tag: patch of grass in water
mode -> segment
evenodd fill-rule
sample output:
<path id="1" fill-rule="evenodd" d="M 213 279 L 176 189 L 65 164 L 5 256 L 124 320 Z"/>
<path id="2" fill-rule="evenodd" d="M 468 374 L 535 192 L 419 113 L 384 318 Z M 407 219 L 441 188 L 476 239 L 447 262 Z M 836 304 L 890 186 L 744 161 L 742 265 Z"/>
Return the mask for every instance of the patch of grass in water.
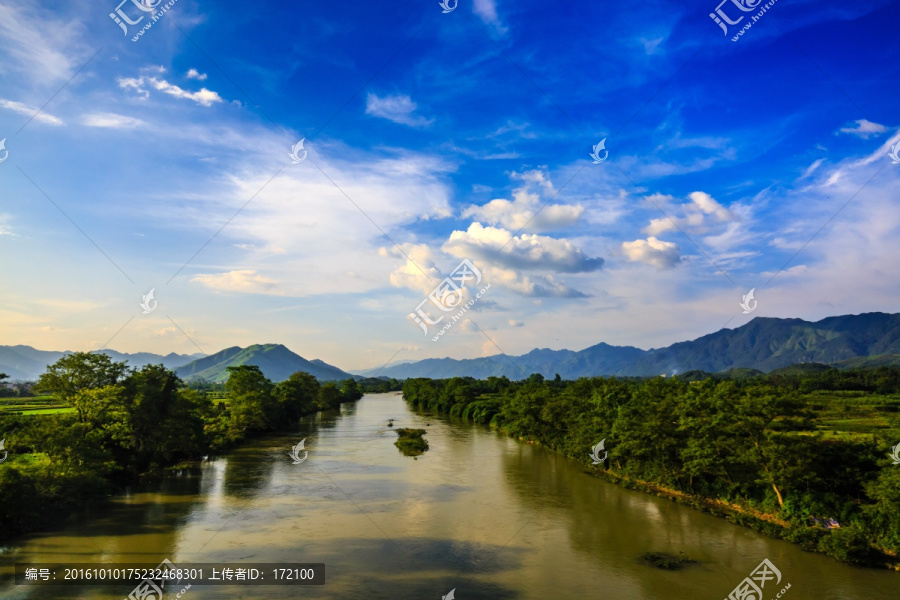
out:
<path id="1" fill-rule="evenodd" d="M 686 564 L 695 563 L 696 561 L 689 558 L 683 552 L 679 552 L 678 556 L 662 552 L 647 552 L 642 555 L 641 559 L 658 568 L 669 570 L 678 570 L 683 568 Z"/>
<path id="2" fill-rule="evenodd" d="M 421 455 L 430 448 L 428 443 L 423 437 L 427 430 L 421 429 L 399 428 L 396 430 L 399 436 L 395 444 L 403 455 L 415 457 Z"/>

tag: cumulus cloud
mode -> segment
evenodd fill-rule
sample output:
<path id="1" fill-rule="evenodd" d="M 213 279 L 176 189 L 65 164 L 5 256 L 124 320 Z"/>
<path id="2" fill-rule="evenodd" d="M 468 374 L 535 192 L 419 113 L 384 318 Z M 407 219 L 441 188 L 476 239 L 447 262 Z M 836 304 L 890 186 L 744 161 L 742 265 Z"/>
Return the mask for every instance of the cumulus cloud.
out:
<path id="1" fill-rule="evenodd" d="M 495 199 L 484 205 L 472 205 L 463 210 L 462 217 L 471 218 L 516 231 L 523 229 L 531 231 L 548 231 L 572 225 L 580 219 L 584 212 L 584 206 L 556 204 L 542 206 L 540 193 L 551 197 L 555 192 L 552 182 L 544 172 L 536 170 L 519 174 L 513 173 L 512 178 L 522 180 L 525 184 L 513 191 L 513 200 Z"/>
<path id="2" fill-rule="evenodd" d="M 485 227 L 480 223 L 476 222 L 470 225 L 467 231 L 454 231 L 441 249 L 460 258 L 479 258 L 490 263 L 514 269 L 541 270 L 568 273 L 590 272 L 601 268 L 604 262 L 603 258 L 589 258 L 582 251 L 567 240 L 532 234 L 514 236 L 511 232 L 501 228 Z"/>
<path id="3" fill-rule="evenodd" d="M 149 98 L 149 92 L 147 88 L 151 88 L 177 98 L 188 99 L 200 105 L 208 107 L 215 103 L 224 102 L 219 94 L 204 87 L 196 92 L 189 92 L 165 80 L 147 76 L 143 76 L 136 78 L 120 78 L 116 80 L 121 89 L 133 89 L 144 98 Z"/>
<path id="4" fill-rule="evenodd" d="M 390 284 L 395 287 L 404 287 L 427 294 L 434 288 L 435 284 L 443 278 L 441 272 L 436 263 L 437 257 L 430 247 L 425 244 L 404 244 L 399 247 L 379 248 L 379 256 L 391 256 L 402 259 L 406 262 L 390 273 L 389 278 Z"/>
<path id="5" fill-rule="evenodd" d="M 442 280 L 456 270 L 458 264 L 455 259 L 441 258 L 425 244 L 404 244 L 399 247 L 379 248 L 379 255 L 404 259 L 404 263 L 398 266 L 390 273 L 389 280 L 393 287 L 412 289 L 422 294 L 423 298 L 435 290 Z M 524 296 L 539 297 L 583 298 L 587 295 L 563 283 L 557 281 L 550 275 L 527 275 L 518 270 L 501 267 L 487 261 L 475 259 L 474 266 L 482 272 L 482 282 L 479 287 L 487 283 L 494 284 Z M 470 288 L 474 284 L 474 280 L 469 280 L 462 291 L 463 303 L 473 297 Z M 496 305 L 488 300 L 481 300 L 479 306 L 484 308 Z M 444 272 L 436 266 L 439 261 L 448 268 Z"/>
<path id="6" fill-rule="evenodd" d="M 62 120 L 44 111 L 38 112 L 39 109 L 22 103 L 0 98 L 0 107 L 4 108 L 23 115 L 27 116 L 35 121 L 57 126 L 64 125 Z"/>
<path id="7" fill-rule="evenodd" d="M 218 290 L 251 293 L 279 295 L 283 294 L 277 288 L 278 284 L 276 280 L 263 276 L 254 270 L 235 270 L 218 274 L 199 274 L 193 277 L 190 281 L 199 283 L 209 288 Z"/>
<path id="8" fill-rule="evenodd" d="M 428 119 L 420 115 L 414 115 L 418 105 L 408 96 L 399 94 L 380 97 L 372 92 L 367 95 L 366 114 L 387 119 L 396 123 L 416 127 L 424 127 L 433 123 L 434 119 Z"/>
<path id="9" fill-rule="evenodd" d="M 521 271 L 493 266 L 489 264 L 480 264 L 486 281 L 512 291 L 521 295 L 531 297 L 586 298 L 588 295 L 561 282 L 555 280 L 552 275 L 525 275 Z M 485 303 L 480 303 L 483 308 Z"/>
<path id="10" fill-rule="evenodd" d="M 631 242 L 622 242 L 622 252 L 631 262 L 640 262 L 651 265 L 659 269 L 667 269 L 672 268 L 682 261 L 677 244 L 660 240 L 650 235 L 646 240 L 639 239 Z"/>
<path id="11" fill-rule="evenodd" d="M 145 122 L 139 119 L 113 113 L 91 113 L 83 116 L 83 124 L 90 127 L 121 129 L 132 129 L 146 125 Z"/>
<path id="12" fill-rule="evenodd" d="M 865 119 L 861 119 L 854 121 L 855 125 L 851 127 L 845 127 L 840 129 L 840 132 L 860 137 L 867 140 L 869 137 L 883 133 L 886 131 L 886 126 L 872 122 Z"/>
<path id="13" fill-rule="evenodd" d="M 683 214 L 652 219 L 649 224 L 642 231 L 647 234 L 653 236 L 681 228 L 692 233 L 706 233 L 710 231 L 716 226 L 736 219 L 735 215 L 705 192 L 695 191 L 688 195 L 691 202 L 680 205 L 679 211 Z M 661 207 L 672 198 L 656 194 L 646 198 Z"/>
<path id="14" fill-rule="evenodd" d="M 194 79 L 199 81 L 203 81 L 207 79 L 207 75 L 199 73 L 196 69 L 192 68 L 187 72 L 186 77 L 189 79 Z"/>

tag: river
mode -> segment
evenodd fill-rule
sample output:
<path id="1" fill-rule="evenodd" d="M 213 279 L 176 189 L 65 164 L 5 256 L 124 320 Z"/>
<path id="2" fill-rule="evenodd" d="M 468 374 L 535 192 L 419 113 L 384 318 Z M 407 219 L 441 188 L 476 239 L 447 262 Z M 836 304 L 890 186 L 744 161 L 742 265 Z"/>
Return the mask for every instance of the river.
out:
<path id="1" fill-rule="evenodd" d="M 0 597 L 14 599 L 123 599 L 133 586 L 47 587 L 15 586 L 10 579 L 14 562 L 95 563 L 158 563 L 166 557 L 176 563 L 326 563 L 325 586 L 194 586 L 182 595 L 183 600 L 293 598 L 439 600 L 453 589 L 458 600 L 519 598 L 523 599 L 722 600 L 766 558 L 781 572 L 781 583 L 767 582 L 762 600 L 771 600 L 789 584 L 782 598 L 789 600 L 897 600 L 900 596 L 900 573 L 851 567 L 678 504 L 606 483 L 584 473 L 583 466 L 540 447 L 515 441 L 487 428 L 411 412 L 399 394 L 371 394 L 337 412 L 318 414 L 303 421 L 300 433 L 255 439 L 228 455 L 122 496 L 103 515 L 64 529 L 30 537 L 0 550 Z M 426 428 L 430 449 L 418 459 L 402 456 L 393 443 L 397 436 L 386 423 L 392 417 L 395 427 Z M 650 552 L 684 553 L 697 562 L 677 571 L 660 570 L 638 558 Z M 294 466 L 287 452 L 304 437 L 309 459 Z"/>

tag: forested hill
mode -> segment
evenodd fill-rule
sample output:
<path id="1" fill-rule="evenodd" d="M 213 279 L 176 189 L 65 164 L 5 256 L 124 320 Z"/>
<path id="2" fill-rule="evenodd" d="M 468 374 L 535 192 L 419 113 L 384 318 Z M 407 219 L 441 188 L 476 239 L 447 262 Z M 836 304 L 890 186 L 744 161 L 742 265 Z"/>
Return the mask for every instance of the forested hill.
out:
<path id="1" fill-rule="evenodd" d="M 293 373 L 302 371 L 310 374 L 322 381 L 343 381 L 353 376 L 320 360 L 307 360 L 280 344 L 251 345 L 246 348 L 234 347 L 226 349 L 204 358 L 199 359 L 180 367 L 176 371 L 179 377 L 186 380 L 197 379 L 224 383 L 228 378 L 228 367 L 246 365 L 258 366 L 267 378 L 275 382 L 286 380 Z"/>
<path id="2" fill-rule="evenodd" d="M 680 342 L 664 348 L 645 350 L 628 346 L 613 346 L 603 343 L 579 351 L 536 349 L 522 356 L 498 355 L 475 359 L 431 359 L 384 368 L 379 374 L 400 379 L 412 377 L 447 378 L 461 376 L 480 378 L 503 375 L 516 381 L 536 372 L 551 379 L 557 372 L 564 379 L 595 376 L 650 376 L 696 370 L 715 372 L 736 368 L 755 369 L 766 372 L 793 364 L 814 362 L 834 365 L 838 367 L 871 364 L 900 364 L 900 314 L 868 313 L 831 317 L 816 322 L 794 319 L 758 317 L 738 328 L 721 330 L 691 341 Z"/>

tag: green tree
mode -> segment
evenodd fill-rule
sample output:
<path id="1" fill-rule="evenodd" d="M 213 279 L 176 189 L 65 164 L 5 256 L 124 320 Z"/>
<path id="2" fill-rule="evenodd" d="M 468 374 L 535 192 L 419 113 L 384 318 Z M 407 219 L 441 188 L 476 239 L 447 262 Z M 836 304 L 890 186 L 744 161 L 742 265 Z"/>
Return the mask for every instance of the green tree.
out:
<path id="1" fill-rule="evenodd" d="M 285 380 L 277 384 L 275 394 L 283 416 L 289 424 L 294 424 L 303 416 L 316 410 L 320 387 L 316 378 L 309 373 L 298 371 Z"/>
<path id="2" fill-rule="evenodd" d="M 791 452 L 800 451 L 799 442 L 773 430 L 773 424 L 776 420 L 789 421 L 791 417 L 802 416 L 803 406 L 795 393 L 780 391 L 773 387 L 753 387 L 737 398 L 735 406 L 735 421 L 730 432 L 743 442 L 742 455 L 739 459 L 746 463 L 754 463 L 760 468 L 759 481 L 765 485 L 770 486 L 776 497 L 779 507 L 784 508 L 785 487 L 790 487 L 791 476 L 804 470 L 803 461 L 793 460 Z"/>
<path id="3" fill-rule="evenodd" d="M 123 383 L 125 394 L 125 406 L 130 427 L 129 445 L 133 451 L 132 460 L 136 469 L 141 472 L 151 466 L 161 466 L 199 454 L 203 446 L 203 422 L 200 413 L 209 412 L 208 400 L 198 392 L 182 388 L 181 382 L 174 372 L 161 365 L 149 365 L 130 375 Z"/>
<path id="4" fill-rule="evenodd" d="M 36 386 L 37 391 L 51 394 L 61 401 L 71 404 L 75 407 L 81 421 L 85 422 L 105 407 L 91 406 L 91 395 L 82 395 L 79 399 L 79 394 L 87 390 L 96 389 L 118 384 L 128 370 L 125 362 L 115 362 L 106 354 L 77 352 L 63 357 L 48 367 L 46 372 L 40 376 Z"/>
<path id="5" fill-rule="evenodd" d="M 274 386 L 270 380 L 264 376 L 259 367 L 254 365 L 243 365 L 227 367 L 229 378 L 226 383 L 226 388 L 229 392 L 231 421 L 234 427 L 246 431 L 260 431 L 273 429 L 276 421 L 277 411 L 277 405 L 274 393 Z"/>
<path id="6" fill-rule="evenodd" d="M 334 382 L 327 382 L 319 389 L 318 408 L 324 410 L 337 409 L 343 401 L 343 396 L 340 390 Z"/>
<path id="7" fill-rule="evenodd" d="M 341 383 L 341 391 L 344 401 L 355 401 L 360 399 L 363 395 L 362 389 L 356 380 L 352 378 L 348 378 Z"/>

